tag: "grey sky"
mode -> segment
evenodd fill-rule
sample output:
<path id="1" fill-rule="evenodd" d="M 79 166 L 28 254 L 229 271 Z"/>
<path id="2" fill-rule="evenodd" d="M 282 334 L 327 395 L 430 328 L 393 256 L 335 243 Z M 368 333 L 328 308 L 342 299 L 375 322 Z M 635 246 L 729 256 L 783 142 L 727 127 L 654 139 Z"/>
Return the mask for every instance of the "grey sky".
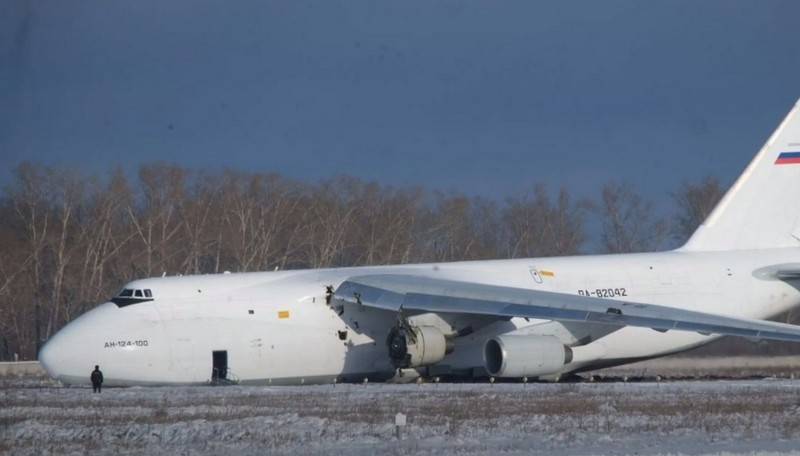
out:
<path id="1" fill-rule="evenodd" d="M 451 2 L 134 0 L 31 1 L 7 0 L 0 5 L 0 164 L 6 170 L 24 158 L 99 172 L 117 164 L 133 171 L 138 163 L 162 159 L 191 167 L 276 171 L 308 181 L 341 172 L 396 185 L 418 184 L 499 198 L 529 188 L 533 182 L 571 186 L 579 195 L 588 195 L 610 179 L 629 179 L 651 197 L 663 200 L 679 181 L 714 173 L 726 182 L 732 181 L 800 95 L 800 40 L 796 39 L 800 1 L 665 1 Z"/>

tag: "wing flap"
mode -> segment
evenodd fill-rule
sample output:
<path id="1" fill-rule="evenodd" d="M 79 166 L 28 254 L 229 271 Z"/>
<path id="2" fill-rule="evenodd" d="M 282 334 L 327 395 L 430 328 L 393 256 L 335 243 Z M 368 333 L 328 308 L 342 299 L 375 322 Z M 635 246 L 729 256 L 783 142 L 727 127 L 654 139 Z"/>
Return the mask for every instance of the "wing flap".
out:
<path id="1" fill-rule="evenodd" d="M 341 284 L 335 292 L 336 298 L 359 303 L 366 306 L 394 311 L 409 310 L 429 312 L 460 313 L 495 316 L 503 318 L 524 317 L 549 320 L 599 323 L 611 325 L 645 327 L 661 331 L 676 330 L 764 339 L 800 342 L 800 326 L 757 320 L 741 319 L 663 306 L 558 293 L 438 279 L 418 276 L 389 274 L 353 277 Z"/>

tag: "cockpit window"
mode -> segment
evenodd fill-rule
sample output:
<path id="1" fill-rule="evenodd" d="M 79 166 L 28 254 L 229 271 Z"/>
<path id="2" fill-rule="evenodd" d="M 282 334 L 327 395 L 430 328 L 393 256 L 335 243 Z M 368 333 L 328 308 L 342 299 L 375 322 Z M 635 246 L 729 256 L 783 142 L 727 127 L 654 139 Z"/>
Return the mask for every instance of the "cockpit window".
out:
<path id="1" fill-rule="evenodd" d="M 130 289 L 124 288 L 118 295 L 111 299 L 111 301 L 121 308 L 127 306 L 144 302 L 152 301 L 154 300 L 152 291 L 149 289 L 141 290 L 143 289 Z"/>

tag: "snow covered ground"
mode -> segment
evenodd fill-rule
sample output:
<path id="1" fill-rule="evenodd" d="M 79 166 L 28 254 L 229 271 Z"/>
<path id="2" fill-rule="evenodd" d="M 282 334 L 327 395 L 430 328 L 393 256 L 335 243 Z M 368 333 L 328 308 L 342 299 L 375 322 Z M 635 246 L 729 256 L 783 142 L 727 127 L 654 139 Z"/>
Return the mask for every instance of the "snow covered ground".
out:
<path id="1" fill-rule="evenodd" d="M 292 387 L 181 387 L 108 389 L 98 396 L 84 388 L 61 388 L 46 380 L 22 379 L 0 383 L 0 453 L 25 455 L 56 454 L 162 455 L 173 454 L 344 454 L 351 455 L 394 454 L 481 455 L 554 454 L 573 455 L 606 454 L 721 455 L 800 454 L 800 381 L 782 380 L 700 381 L 633 383 L 505 384 L 344 385 Z M 409 416 L 400 440 L 395 439 L 394 418 L 399 411 Z"/>
<path id="2" fill-rule="evenodd" d="M 701 378 L 712 379 L 741 379 L 763 377 L 800 378 L 800 356 L 746 356 L 724 357 L 698 357 L 672 356 L 596 371 L 592 374 L 608 377 L 651 378 L 659 376 L 665 379 L 697 379 Z"/>

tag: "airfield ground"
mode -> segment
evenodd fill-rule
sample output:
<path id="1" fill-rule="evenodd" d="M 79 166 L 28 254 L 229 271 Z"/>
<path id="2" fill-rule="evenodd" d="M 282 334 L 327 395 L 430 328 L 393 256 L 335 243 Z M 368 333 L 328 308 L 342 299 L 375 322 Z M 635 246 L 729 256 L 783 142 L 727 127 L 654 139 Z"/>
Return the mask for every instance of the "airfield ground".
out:
<path id="1" fill-rule="evenodd" d="M 27 376 L 0 379 L 0 454 L 28 455 L 51 454 L 186 454 L 345 454 L 349 455 L 400 454 L 514 455 L 519 454 L 622 454 L 705 455 L 800 454 L 800 380 L 769 378 L 738 380 L 703 380 L 616 382 L 601 381 L 561 384 L 469 384 L 353 385 L 289 387 L 177 387 L 108 389 L 98 396 L 86 388 L 63 388 L 49 380 Z M 399 411 L 409 418 L 399 440 L 395 436 L 394 418 Z"/>

